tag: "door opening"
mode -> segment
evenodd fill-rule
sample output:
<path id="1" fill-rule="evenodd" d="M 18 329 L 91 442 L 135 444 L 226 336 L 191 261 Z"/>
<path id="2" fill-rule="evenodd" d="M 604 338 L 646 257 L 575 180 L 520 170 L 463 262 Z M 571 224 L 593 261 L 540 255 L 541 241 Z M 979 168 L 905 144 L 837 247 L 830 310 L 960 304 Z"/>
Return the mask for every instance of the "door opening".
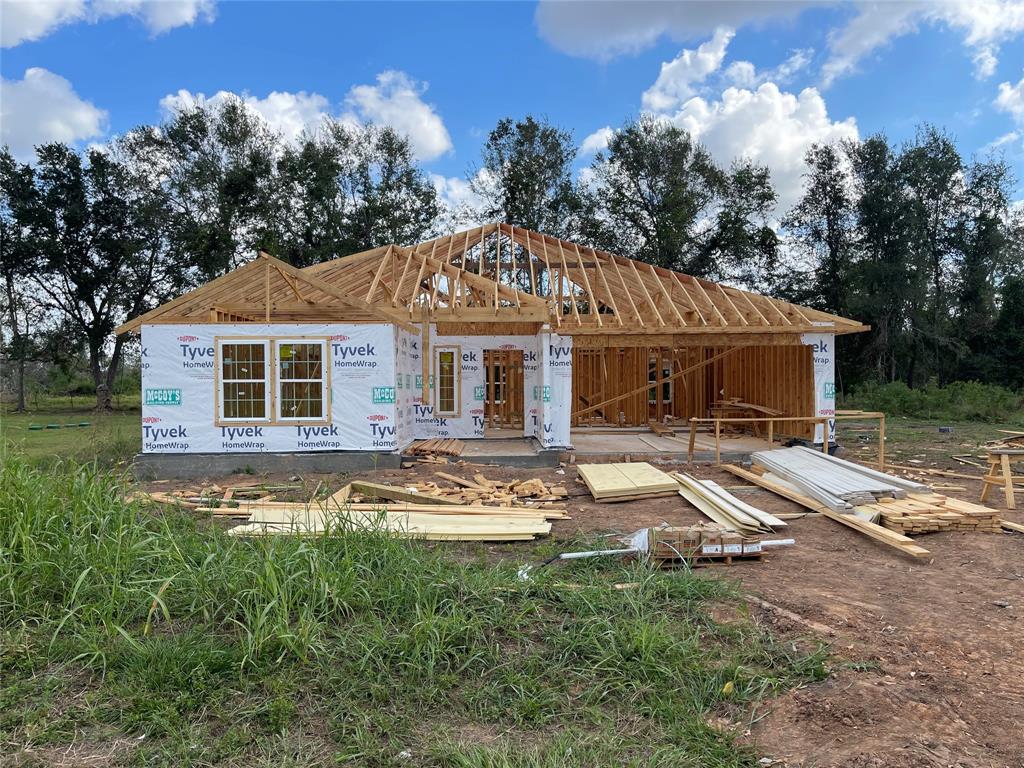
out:
<path id="1" fill-rule="evenodd" d="M 522 429 L 524 424 L 524 379 L 523 352 L 518 350 L 492 349 L 483 351 L 485 374 L 485 413 L 486 427 L 491 429 L 516 428 Z"/>

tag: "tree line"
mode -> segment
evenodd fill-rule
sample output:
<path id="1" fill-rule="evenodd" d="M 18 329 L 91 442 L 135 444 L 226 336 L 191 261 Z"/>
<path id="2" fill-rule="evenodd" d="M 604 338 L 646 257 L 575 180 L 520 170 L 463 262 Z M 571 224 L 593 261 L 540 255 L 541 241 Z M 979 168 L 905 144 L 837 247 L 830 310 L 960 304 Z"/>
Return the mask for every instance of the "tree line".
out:
<path id="1" fill-rule="evenodd" d="M 622 125 L 581 172 L 580 151 L 570 132 L 539 118 L 500 119 L 484 144 L 478 164 L 466 170 L 471 202 L 447 205 L 416 159 L 408 139 L 390 128 L 329 121 L 289 142 L 238 100 L 183 108 L 158 126 L 141 126 L 101 147 L 79 151 L 59 143 L 38 146 L 34 163 L 18 162 L 5 147 L 0 154 L 0 267 L 3 273 L 4 353 L 23 407 L 25 363 L 42 360 L 63 366 L 85 360 L 102 408 L 123 361 L 126 340 L 112 337 L 117 324 L 246 262 L 262 248 L 300 267 L 392 242 L 409 245 L 471 222 L 504 221 L 701 277 L 728 282 L 863 321 L 872 332 L 846 338 L 839 346 L 841 387 L 869 381 L 917 383 L 975 379 L 1024 387 L 1024 210 L 1009 205 L 1015 182 L 1003 159 L 963 159 L 951 137 L 933 126 L 922 126 L 913 140 L 897 146 L 883 135 L 832 145 L 815 145 L 806 153 L 804 193 L 792 210 L 779 212 L 769 169 L 739 157 L 726 168 L 685 130 L 646 115 Z"/>

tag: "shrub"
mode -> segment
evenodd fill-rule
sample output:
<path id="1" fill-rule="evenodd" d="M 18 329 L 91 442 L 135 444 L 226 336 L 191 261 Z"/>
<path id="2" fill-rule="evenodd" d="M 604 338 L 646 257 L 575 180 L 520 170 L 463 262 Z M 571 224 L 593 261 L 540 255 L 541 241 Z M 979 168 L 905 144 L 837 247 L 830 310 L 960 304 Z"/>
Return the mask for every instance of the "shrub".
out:
<path id="1" fill-rule="evenodd" d="M 911 388 L 901 381 L 884 384 L 867 383 L 859 387 L 844 400 L 843 406 L 882 411 L 889 415 L 895 415 L 955 421 L 982 421 L 991 422 L 1024 420 L 1024 393 L 1016 393 L 1004 387 L 973 381 L 951 383 L 943 387 L 931 383 L 919 388 Z"/>

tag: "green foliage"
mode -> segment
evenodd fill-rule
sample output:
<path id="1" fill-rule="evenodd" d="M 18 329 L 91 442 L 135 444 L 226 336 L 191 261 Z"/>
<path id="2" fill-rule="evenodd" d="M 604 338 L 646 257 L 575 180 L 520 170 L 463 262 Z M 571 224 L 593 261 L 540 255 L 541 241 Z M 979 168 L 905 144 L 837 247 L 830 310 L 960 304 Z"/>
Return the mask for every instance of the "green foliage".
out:
<path id="1" fill-rule="evenodd" d="M 987 422 L 1024 421 L 1024 395 L 997 385 L 968 381 L 941 386 L 931 383 L 923 387 L 912 389 L 902 382 L 883 384 L 868 382 L 856 388 L 844 402 L 844 406 L 884 412 L 889 415 L 956 421 L 983 421 Z"/>
<path id="2" fill-rule="evenodd" d="M 321 536 L 239 539 L 193 516 L 124 502 L 122 481 L 88 467 L 60 465 L 43 474 L 7 452 L 0 478 L 0 734 L 6 745 L 63 745 L 74 739 L 147 735 L 135 748 L 138 763 L 317 762 L 316 755 L 368 765 L 389 764 L 408 748 L 417 764 L 460 765 L 681 765 L 754 766 L 754 754 L 705 722 L 714 709 L 739 713 L 758 698 L 825 674 L 821 650 L 804 653 L 774 641 L 742 616 L 724 625 L 714 622 L 709 603 L 733 603 L 737 598 L 730 584 L 685 572 L 661 573 L 615 561 L 587 562 L 539 570 L 529 582 L 516 578 L 516 563 L 451 557 L 448 549 L 342 526 Z M 473 729 L 504 734 L 490 742 L 463 735 Z M 305 748 L 296 753 L 296 736 L 310 729 L 317 735 Z"/>

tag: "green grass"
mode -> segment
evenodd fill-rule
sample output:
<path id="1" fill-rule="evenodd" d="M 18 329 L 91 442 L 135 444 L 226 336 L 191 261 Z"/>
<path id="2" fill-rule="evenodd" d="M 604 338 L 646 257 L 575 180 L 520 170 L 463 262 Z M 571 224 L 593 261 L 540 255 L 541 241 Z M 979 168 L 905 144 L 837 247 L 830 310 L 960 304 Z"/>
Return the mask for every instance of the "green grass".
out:
<path id="1" fill-rule="evenodd" d="M 87 398 L 75 397 L 73 406 L 70 398 L 48 398 L 30 406 L 26 413 L 15 413 L 7 403 L 0 415 L 0 442 L 20 452 L 31 462 L 46 464 L 63 458 L 83 463 L 95 461 L 106 467 L 113 467 L 129 459 L 141 450 L 141 424 L 138 398 L 118 398 L 119 405 L 113 412 L 105 413 L 92 410 L 94 402 Z M 30 430 L 31 425 L 43 425 L 43 430 Z M 44 429 L 51 424 L 61 425 L 60 429 Z M 82 422 L 90 422 L 88 427 L 76 426 Z"/>
<path id="2" fill-rule="evenodd" d="M 17 453 L 5 453 L 0 480 L 0 747 L 6 755 L 30 748 L 36 756 L 61 754 L 74 742 L 134 765 L 318 765 L 322 764 L 510 767 L 579 766 L 756 766 L 757 755 L 707 721 L 722 716 L 744 730 L 759 699 L 826 674 L 823 650 L 777 643 L 749 620 L 731 583 L 703 575 L 657 572 L 615 561 L 582 561 L 543 568 L 529 582 L 517 579 L 518 558 L 539 559 L 556 545 L 507 545 L 513 557 L 494 564 L 483 546 L 458 552 L 372 532 L 336 530 L 322 536 L 239 540 L 194 515 L 124 503 L 117 477 L 64 463 L 39 470 Z"/>

